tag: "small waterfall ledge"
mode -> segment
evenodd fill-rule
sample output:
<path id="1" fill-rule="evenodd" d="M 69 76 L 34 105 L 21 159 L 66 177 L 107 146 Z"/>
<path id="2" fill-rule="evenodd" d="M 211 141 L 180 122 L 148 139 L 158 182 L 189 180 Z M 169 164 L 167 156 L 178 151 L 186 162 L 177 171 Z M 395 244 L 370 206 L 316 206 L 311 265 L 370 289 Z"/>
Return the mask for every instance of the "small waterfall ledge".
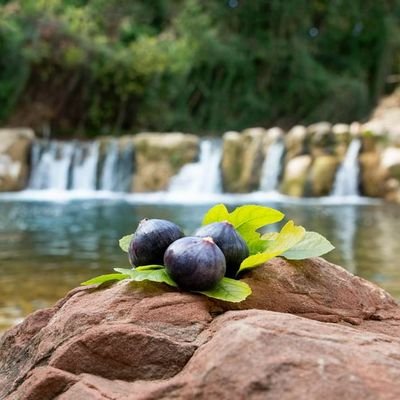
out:
<path id="1" fill-rule="evenodd" d="M 178 174 L 173 177 L 172 178 L 167 192 L 176 193 L 205 194 L 222 193 L 221 180 L 220 165 L 222 154 L 222 149 L 221 142 L 217 140 L 211 140 L 203 139 L 200 144 L 199 160 L 196 162 L 187 164 L 182 167 Z"/>
<path id="2" fill-rule="evenodd" d="M 262 166 L 260 185 L 260 191 L 264 192 L 268 192 L 277 191 L 279 184 L 279 180 L 283 166 L 282 162 L 285 150 L 285 146 L 283 140 L 278 139 L 271 144 L 268 148 L 266 156 Z"/>
<path id="3" fill-rule="evenodd" d="M 353 139 L 350 144 L 346 153 L 344 160 L 338 170 L 335 180 L 333 188 L 332 195 L 337 197 L 344 196 L 359 196 L 359 171 L 360 173 L 359 163 L 358 159 L 362 144 L 360 139 Z"/>
<path id="4" fill-rule="evenodd" d="M 276 196 L 350 198 L 360 196 L 380 197 L 395 201 L 400 198 L 400 180 L 396 174 L 400 165 L 400 148 L 378 136 L 356 132 L 343 124 L 331 127 L 327 122 L 306 127 L 298 126 L 285 133 L 277 127 L 269 130 L 261 128 L 246 129 L 242 132 L 227 132 L 222 139 L 202 138 L 190 134 L 174 133 L 142 133 L 120 137 L 102 137 L 94 141 L 65 141 L 37 139 L 31 131 L 8 130 L 3 134 L 14 139 L 13 146 L 24 146 L 19 159 L 12 158 L 16 151 L 0 153 L 0 191 L 17 191 L 23 189 L 37 192 L 84 193 L 134 193 L 138 196 L 142 193 L 164 193 L 168 198 L 183 197 L 194 200 L 210 195 L 235 194 L 242 196 L 250 193 L 260 199 Z M 13 175 L 19 179 L 13 183 Z"/>
<path id="5" fill-rule="evenodd" d="M 141 173 L 135 169 L 135 146 L 133 141 L 128 141 L 129 145 L 121 146 L 118 139 L 112 138 L 106 141 L 96 141 L 88 142 L 74 141 L 70 142 L 38 140 L 33 143 L 31 157 L 32 165 L 28 187 L 31 190 L 130 192 L 136 175 Z M 186 163 L 171 177 L 166 191 L 170 194 L 199 196 L 223 193 L 222 170 L 223 166 L 224 150 L 223 141 L 216 139 L 202 139 L 199 143 L 197 161 Z M 253 163 L 258 159 L 262 158 L 258 171 L 258 175 L 254 175 L 257 180 L 254 191 L 265 193 L 279 192 L 280 179 L 285 168 L 285 161 L 284 156 L 287 151 L 287 145 L 281 136 L 271 141 L 264 156 L 260 155 L 262 150 L 261 143 L 256 142 L 257 146 L 241 147 L 242 152 L 248 152 L 247 156 Z M 354 139 L 349 146 L 343 162 L 336 175 L 334 187 L 332 191 L 332 196 L 352 196 L 357 195 L 358 179 L 359 174 L 358 159 L 361 143 L 359 139 Z M 249 168 L 248 159 L 238 157 L 237 161 L 242 163 L 241 168 L 245 170 Z M 256 165 L 251 165 L 252 169 L 256 169 Z M 167 168 L 164 164 L 159 168 Z M 172 156 L 171 163 L 175 162 Z"/>
<path id="6" fill-rule="evenodd" d="M 129 191 L 131 177 L 133 170 L 133 147 L 122 150 L 118 148 L 118 140 L 110 140 L 101 153 L 99 141 L 87 142 L 76 141 L 72 142 L 37 140 L 33 143 L 31 160 L 32 166 L 28 185 L 28 189 L 35 190 L 57 190 L 64 191 L 69 190 L 94 191 L 98 190 L 115 191 Z"/>

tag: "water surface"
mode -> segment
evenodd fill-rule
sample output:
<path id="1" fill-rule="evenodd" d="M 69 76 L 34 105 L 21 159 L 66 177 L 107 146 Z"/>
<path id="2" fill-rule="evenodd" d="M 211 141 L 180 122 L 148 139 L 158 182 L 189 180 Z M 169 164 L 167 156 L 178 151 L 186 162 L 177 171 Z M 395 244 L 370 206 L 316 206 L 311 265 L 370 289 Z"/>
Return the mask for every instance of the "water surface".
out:
<path id="1" fill-rule="evenodd" d="M 34 201 L 27 199 L 17 200 L 3 196 L 0 201 L 0 330 L 13 324 L 34 310 L 49 306 L 83 281 L 99 274 L 111 272 L 113 267 L 128 267 L 128 262 L 125 254 L 119 250 L 118 240 L 121 236 L 133 232 L 139 220 L 145 217 L 170 219 L 181 225 L 188 234 L 199 225 L 205 211 L 210 207 L 206 204 L 157 204 L 132 202 L 128 199 L 82 199 L 57 202 L 51 201 Z M 354 273 L 378 283 L 396 297 L 400 298 L 400 271 L 398 259 L 400 244 L 398 233 L 398 222 L 400 215 L 400 207 L 388 204 L 324 204 L 317 202 L 269 202 L 263 204 L 280 209 L 291 219 L 311 230 L 315 230 L 325 235 L 337 248 L 325 258 L 343 266 Z"/>

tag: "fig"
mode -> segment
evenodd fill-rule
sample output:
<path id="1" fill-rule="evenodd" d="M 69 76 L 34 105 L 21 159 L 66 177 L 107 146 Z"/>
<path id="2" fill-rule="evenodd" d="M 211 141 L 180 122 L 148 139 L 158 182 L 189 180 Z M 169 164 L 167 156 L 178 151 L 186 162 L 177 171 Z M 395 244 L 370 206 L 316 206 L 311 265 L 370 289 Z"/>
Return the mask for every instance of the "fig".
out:
<path id="1" fill-rule="evenodd" d="M 177 284 L 181 288 L 186 290 L 201 291 L 210 289 L 218 283 L 224 276 L 226 269 L 225 257 L 220 249 L 211 238 L 189 237 L 184 237 L 171 244 L 166 251 L 164 257 L 164 264 L 168 273 Z"/>
<path id="2" fill-rule="evenodd" d="M 171 243 L 184 236 L 184 234 L 179 226 L 169 221 L 160 219 L 143 219 L 139 224 L 137 229 L 133 236 L 129 246 L 128 253 L 129 261 L 133 267 L 155 264 L 162 264 L 165 251 Z"/>
<path id="3" fill-rule="evenodd" d="M 226 260 L 226 276 L 234 278 L 239 268 L 242 261 L 249 256 L 249 250 L 247 244 L 233 226 L 233 225 L 226 221 L 222 222 L 216 222 L 202 227 L 197 230 L 194 235 L 200 237 L 212 237 L 215 243 L 222 251 Z"/>

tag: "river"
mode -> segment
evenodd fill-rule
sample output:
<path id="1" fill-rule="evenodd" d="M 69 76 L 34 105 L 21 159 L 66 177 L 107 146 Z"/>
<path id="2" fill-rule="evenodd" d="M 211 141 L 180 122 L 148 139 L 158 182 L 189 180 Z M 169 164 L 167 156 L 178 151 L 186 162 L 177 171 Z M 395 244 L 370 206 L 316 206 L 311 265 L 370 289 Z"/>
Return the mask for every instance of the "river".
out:
<path id="1" fill-rule="evenodd" d="M 200 201 L 194 204 L 170 201 L 162 195 L 158 197 L 123 196 L 90 198 L 86 197 L 53 199 L 41 196 L 0 196 L 0 331 L 18 322 L 29 313 L 37 309 L 49 306 L 83 281 L 99 274 L 111 272 L 113 267 L 128 267 L 127 255 L 118 248 L 118 239 L 125 234 L 132 233 L 140 219 L 145 217 L 170 219 L 181 225 L 188 234 L 200 224 L 203 214 L 211 206 Z M 400 271 L 398 257 L 400 253 L 400 243 L 398 236 L 399 206 L 374 202 L 341 204 L 316 200 L 287 201 L 283 199 L 264 201 L 257 197 L 254 202 L 274 207 L 284 212 L 288 218 L 310 230 L 315 230 L 326 236 L 337 248 L 325 257 L 331 261 L 341 265 L 354 273 L 377 283 L 396 297 L 400 299 Z M 230 207 L 236 202 L 245 203 L 246 198 L 229 198 Z"/>

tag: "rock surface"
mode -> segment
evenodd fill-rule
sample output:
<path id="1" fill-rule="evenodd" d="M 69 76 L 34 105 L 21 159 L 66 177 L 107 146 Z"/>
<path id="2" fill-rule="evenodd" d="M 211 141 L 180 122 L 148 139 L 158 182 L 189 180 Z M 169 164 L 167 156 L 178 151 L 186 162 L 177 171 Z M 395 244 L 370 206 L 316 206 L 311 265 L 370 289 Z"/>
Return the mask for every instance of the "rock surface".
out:
<path id="1" fill-rule="evenodd" d="M 179 133 L 141 133 L 134 136 L 136 171 L 133 178 L 133 192 L 140 192 L 158 191 L 167 189 L 170 180 L 180 169 L 185 164 L 195 161 L 199 154 L 199 138 L 195 135 Z"/>
<path id="2" fill-rule="evenodd" d="M 259 189 L 261 168 L 265 157 L 265 153 L 264 149 L 268 134 L 266 130 L 262 128 L 249 128 L 240 133 L 232 131 L 224 133 L 223 140 L 223 154 L 221 164 L 221 171 L 224 191 L 232 193 L 244 193 L 253 191 Z"/>
<path id="3" fill-rule="evenodd" d="M 313 161 L 311 156 L 307 154 L 297 156 L 288 161 L 285 167 L 282 181 L 280 189 L 281 192 L 287 195 L 297 197 L 303 197 L 307 194 L 307 187 L 306 189 L 310 169 Z"/>
<path id="4" fill-rule="evenodd" d="M 23 128 L 11 128 L 9 129 L 0 129 L 0 192 L 5 191 L 13 191 L 22 190 L 24 187 L 29 174 L 29 169 L 28 165 L 29 161 L 29 153 L 32 142 L 35 136 L 33 131 L 31 129 Z"/>
<path id="5" fill-rule="evenodd" d="M 237 304 L 214 301 L 200 295 L 178 292 L 164 285 L 121 282 L 113 285 L 76 288 L 52 308 L 36 312 L 4 335 L 0 343 L 0 398 L 14 400 L 168 399 L 339 399 L 400 399 L 400 308 L 388 294 L 376 286 L 320 258 L 296 262 L 275 259 L 264 266 L 247 274 L 244 278 L 253 289 L 253 294 L 244 302 Z"/>

